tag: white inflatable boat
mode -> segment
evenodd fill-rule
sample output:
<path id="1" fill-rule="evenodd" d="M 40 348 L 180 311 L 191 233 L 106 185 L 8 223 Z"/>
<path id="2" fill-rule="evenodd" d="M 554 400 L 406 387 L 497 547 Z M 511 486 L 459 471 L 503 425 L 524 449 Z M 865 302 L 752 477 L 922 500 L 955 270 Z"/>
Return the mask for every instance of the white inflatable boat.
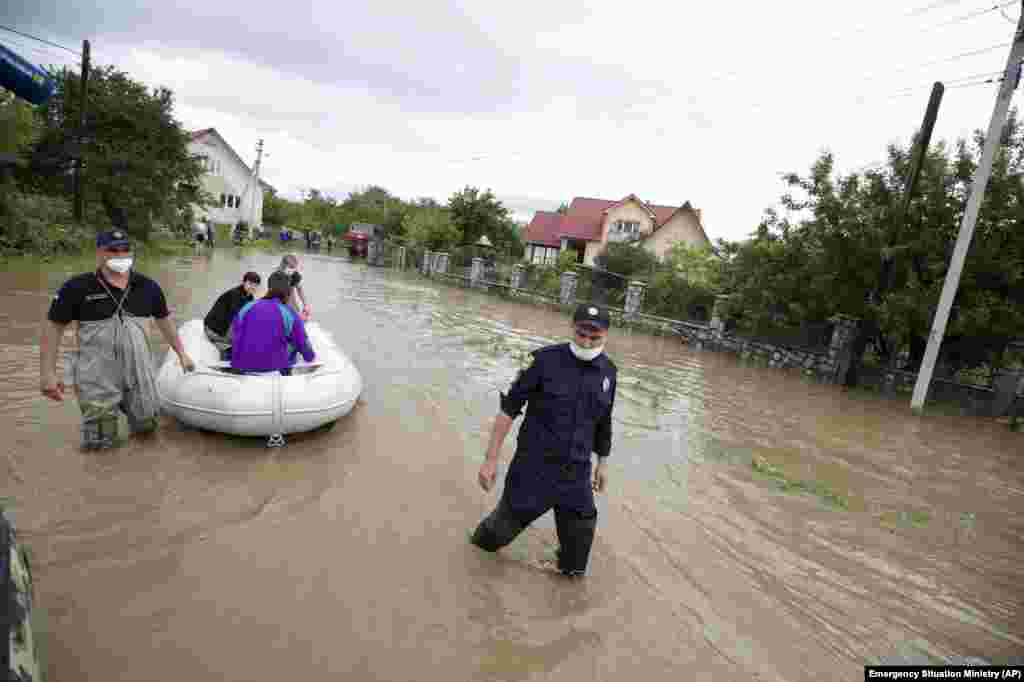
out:
<path id="1" fill-rule="evenodd" d="M 283 376 L 278 372 L 244 375 L 231 374 L 223 370 L 230 364 L 220 361 L 218 350 L 206 337 L 202 320 L 196 319 L 183 324 L 178 332 L 185 350 L 197 365 L 194 372 L 184 373 L 176 354 L 170 349 L 157 375 L 157 388 L 165 412 L 192 427 L 244 436 L 271 436 L 270 445 L 281 445 L 285 434 L 310 431 L 337 420 L 351 411 L 362 390 L 362 379 L 357 369 L 328 333 L 315 322 L 305 323 L 306 331 L 316 357 L 313 363 L 300 362 L 294 366 L 292 376 Z"/>

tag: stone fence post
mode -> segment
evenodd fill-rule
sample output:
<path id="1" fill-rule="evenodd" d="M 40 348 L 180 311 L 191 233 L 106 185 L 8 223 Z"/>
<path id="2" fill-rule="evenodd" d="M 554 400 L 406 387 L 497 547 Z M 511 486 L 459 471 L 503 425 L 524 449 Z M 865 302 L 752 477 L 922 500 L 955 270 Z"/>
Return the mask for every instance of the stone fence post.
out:
<path id="1" fill-rule="evenodd" d="M 446 252 L 435 253 L 434 264 L 434 274 L 447 274 L 448 270 L 449 254 Z"/>
<path id="2" fill-rule="evenodd" d="M 991 417 L 1001 417 L 1009 413 L 1010 409 L 1013 405 L 1018 393 L 1024 390 L 1024 370 L 1018 369 L 999 369 L 993 374 L 992 387 L 995 393 L 991 408 Z"/>
<path id="3" fill-rule="evenodd" d="M 647 283 L 642 281 L 630 281 L 627 289 L 624 310 L 626 318 L 633 318 L 640 312 L 645 298 Z"/>
<path id="4" fill-rule="evenodd" d="M 716 296 L 709 325 L 711 329 L 711 341 L 716 342 L 720 341 L 724 335 L 725 321 L 725 309 L 731 297 L 727 294 L 721 294 Z"/>
<path id="5" fill-rule="evenodd" d="M 470 283 L 472 287 L 479 287 L 483 286 L 484 272 L 484 259 L 479 257 L 474 257 L 472 260 L 470 278 Z"/>
<path id="6" fill-rule="evenodd" d="M 561 274 L 560 302 L 564 305 L 570 305 L 575 302 L 577 285 L 577 273 L 571 270 L 567 270 Z"/>
<path id="7" fill-rule="evenodd" d="M 510 291 L 514 294 L 519 290 L 524 288 L 525 272 L 524 265 L 516 263 L 512 268 L 510 284 Z"/>
<path id="8" fill-rule="evenodd" d="M 400 246 L 396 248 L 394 264 L 397 268 L 404 271 L 405 267 L 406 257 L 406 247 Z"/>
<path id="9" fill-rule="evenodd" d="M 367 265 L 378 266 L 381 264 L 383 254 L 382 243 L 376 239 L 370 239 L 367 244 Z"/>
<path id="10" fill-rule="evenodd" d="M 833 368 L 831 383 L 844 383 L 848 374 L 853 358 L 853 347 L 857 334 L 857 330 L 860 320 L 851 316 L 839 314 L 829 319 L 834 325 L 833 333 L 828 352 L 829 362 Z"/>

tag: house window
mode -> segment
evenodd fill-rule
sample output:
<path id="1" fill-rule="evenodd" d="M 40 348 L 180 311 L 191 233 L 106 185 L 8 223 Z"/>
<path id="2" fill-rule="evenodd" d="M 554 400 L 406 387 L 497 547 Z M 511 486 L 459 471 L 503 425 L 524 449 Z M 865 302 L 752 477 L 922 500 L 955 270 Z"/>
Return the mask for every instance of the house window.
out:
<path id="1" fill-rule="evenodd" d="M 639 222 L 633 221 L 617 221 L 614 226 L 614 230 L 619 233 L 629 236 L 634 236 L 639 234 L 640 229 Z"/>

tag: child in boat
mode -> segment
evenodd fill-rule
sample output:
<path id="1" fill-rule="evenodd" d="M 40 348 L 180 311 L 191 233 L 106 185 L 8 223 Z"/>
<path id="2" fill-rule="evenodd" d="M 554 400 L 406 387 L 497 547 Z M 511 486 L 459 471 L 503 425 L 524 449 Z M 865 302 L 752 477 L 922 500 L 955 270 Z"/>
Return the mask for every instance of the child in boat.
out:
<path id="1" fill-rule="evenodd" d="M 275 271 L 268 279 L 268 291 L 262 299 L 248 303 L 239 311 L 233 322 L 231 368 L 235 373 L 251 373 L 278 371 L 289 376 L 293 364 L 300 352 L 306 362 L 313 362 L 315 355 L 307 337 L 303 321 L 287 303 L 293 294 L 290 276 Z"/>

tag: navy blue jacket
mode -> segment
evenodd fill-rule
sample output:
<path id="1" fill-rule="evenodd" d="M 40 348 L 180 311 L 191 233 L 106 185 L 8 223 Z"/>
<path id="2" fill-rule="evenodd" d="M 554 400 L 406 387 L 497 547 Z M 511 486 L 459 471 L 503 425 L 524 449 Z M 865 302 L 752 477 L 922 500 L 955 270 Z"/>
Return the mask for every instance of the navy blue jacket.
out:
<path id="1" fill-rule="evenodd" d="M 503 412 L 513 419 L 520 415 L 524 404 L 528 404 L 525 418 L 519 432 L 517 451 L 526 454 L 541 454 L 567 462 L 590 462 L 591 451 L 603 458 L 610 454 L 612 430 L 611 416 L 614 403 L 617 380 L 617 368 L 604 352 L 592 362 L 578 360 L 572 353 L 567 342 L 541 348 L 532 353 L 534 359 L 530 367 L 520 372 L 507 393 L 501 394 L 500 404 Z"/>

